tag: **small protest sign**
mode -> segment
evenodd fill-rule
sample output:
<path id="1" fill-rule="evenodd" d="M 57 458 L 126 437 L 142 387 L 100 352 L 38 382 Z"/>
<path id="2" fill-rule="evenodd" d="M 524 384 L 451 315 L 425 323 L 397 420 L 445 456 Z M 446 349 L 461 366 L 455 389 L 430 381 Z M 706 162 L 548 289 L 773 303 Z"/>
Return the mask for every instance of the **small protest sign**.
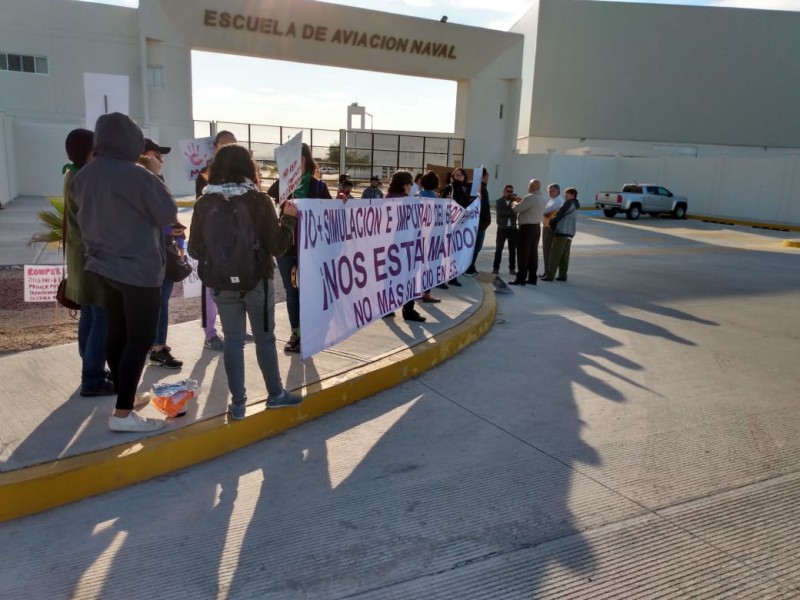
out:
<path id="1" fill-rule="evenodd" d="M 199 262 L 187 255 L 187 259 L 192 267 L 192 273 L 187 278 L 183 280 L 183 297 L 186 298 L 200 297 L 202 292 L 202 283 L 199 278 L 197 270 L 198 263 Z"/>
<path id="2" fill-rule="evenodd" d="M 279 204 L 283 204 L 289 196 L 298 186 L 302 177 L 301 166 L 301 157 L 302 131 L 296 135 L 284 144 L 275 149 L 275 155 L 280 182 L 280 191 Z"/>
<path id="3" fill-rule="evenodd" d="M 94 130 L 97 120 L 101 115 L 116 112 L 128 114 L 129 110 L 129 77 L 125 75 L 120 75 L 93 73 L 84 73 L 85 116 L 87 129 Z"/>
<path id="4" fill-rule="evenodd" d="M 196 180 L 201 171 L 205 168 L 214 155 L 214 138 L 210 137 L 179 141 L 180 152 L 188 179 L 192 180 Z"/>
<path id="5" fill-rule="evenodd" d="M 472 186 L 470 194 L 473 197 L 480 196 L 481 185 L 484 169 L 483 164 L 480 167 L 473 169 L 472 180 Z"/>
<path id="6" fill-rule="evenodd" d="M 66 274 L 66 268 L 62 265 L 24 265 L 24 302 L 55 302 L 56 298 L 56 293 L 60 282 Z"/>

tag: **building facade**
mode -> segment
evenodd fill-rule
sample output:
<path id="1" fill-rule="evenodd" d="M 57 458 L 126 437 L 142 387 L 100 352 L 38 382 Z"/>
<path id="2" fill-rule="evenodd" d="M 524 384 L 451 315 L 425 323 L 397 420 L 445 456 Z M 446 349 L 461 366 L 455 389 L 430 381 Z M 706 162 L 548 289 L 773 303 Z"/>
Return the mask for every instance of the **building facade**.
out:
<path id="1" fill-rule="evenodd" d="M 129 112 L 149 136 L 170 147 L 193 136 L 191 50 L 200 50 L 457 81 L 454 137 L 465 139 L 464 165 L 486 165 L 496 189 L 508 181 L 522 188 L 531 176 L 579 187 L 585 204 L 596 190 L 617 188 L 627 181 L 655 180 L 690 198 L 692 212 L 800 223 L 800 164 L 800 82 L 796 57 L 800 55 L 800 13 L 584 0 L 539 0 L 509 33 L 306 0 L 215 0 L 214 4 L 168 0 L 141 0 L 138 9 L 63 0 L 7 0 L 0 16 L 0 203 L 21 196 L 60 192 L 65 136 L 72 128 L 86 126 L 84 73 L 123 75 L 129 80 Z M 177 194 L 191 193 L 179 161 L 168 161 L 165 176 Z"/>

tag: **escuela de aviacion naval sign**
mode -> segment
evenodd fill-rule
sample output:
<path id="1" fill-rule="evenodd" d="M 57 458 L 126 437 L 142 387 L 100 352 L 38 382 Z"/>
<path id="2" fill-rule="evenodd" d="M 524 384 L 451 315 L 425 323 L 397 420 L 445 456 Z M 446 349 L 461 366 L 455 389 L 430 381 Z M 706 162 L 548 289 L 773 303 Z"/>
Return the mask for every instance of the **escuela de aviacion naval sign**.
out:
<path id="1" fill-rule="evenodd" d="M 286 23 L 265 16 L 239 14 L 206 9 L 204 13 L 203 22 L 204 26 L 250 32 L 287 38 L 292 38 L 325 43 L 338 44 L 374 50 L 380 50 L 452 60 L 457 59 L 455 45 L 434 41 L 366 32 L 357 30 L 340 28 L 332 29 L 323 25 L 291 22 Z"/>
<path id="2" fill-rule="evenodd" d="M 465 209 L 449 199 L 409 197 L 385 199 L 376 201 L 353 199 L 345 202 L 311 199 L 295 200 L 300 212 L 298 246 L 300 308 L 302 328 L 302 357 L 308 357 L 341 341 L 390 312 L 399 310 L 407 301 L 421 297 L 423 292 L 449 280 L 466 270 L 472 261 L 480 208 L 478 199 Z"/>

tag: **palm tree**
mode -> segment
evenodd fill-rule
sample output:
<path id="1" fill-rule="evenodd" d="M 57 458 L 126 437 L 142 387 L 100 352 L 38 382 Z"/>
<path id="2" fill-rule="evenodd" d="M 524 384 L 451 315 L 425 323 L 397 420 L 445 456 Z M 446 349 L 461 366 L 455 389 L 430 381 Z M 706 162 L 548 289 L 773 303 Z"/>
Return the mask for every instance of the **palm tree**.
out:
<path id="1" fill-rule="evenodd" d="M 64 200 L 63 196 L 47 195 L 47 199 L 54 210 L 42 210 L 37 213 L 37 217 L 44 226 L 46 230 L 33 235 L 27 243 L 28 246 L 38 243 L 49 243 L 56 242 L 60 245 L 64 243 L 63 235 L 64 217 Z"/>

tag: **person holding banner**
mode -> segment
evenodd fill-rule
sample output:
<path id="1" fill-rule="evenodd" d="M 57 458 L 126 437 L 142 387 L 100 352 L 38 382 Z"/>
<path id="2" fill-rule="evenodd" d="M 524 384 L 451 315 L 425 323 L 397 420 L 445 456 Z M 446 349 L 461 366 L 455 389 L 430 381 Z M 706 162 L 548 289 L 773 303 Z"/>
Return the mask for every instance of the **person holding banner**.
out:
<path id="1" fill-rule="evenodd" d="M 439 187 L 440 181 L 438 176 L 435 171 L 430 170 L 420 177 L 419 184 L 421 186 L 420 197 L 434 198 L 438 198 L 436 191 Z M 424 291 L 421 301 L 424 303 L 440 303 L 442 299 L 434 297 L 431 293 L 431 289 L 429 289 Z"/>
<path id="2" fill-rule="evenodd" d="M 471 204 L 470 191 L 471 193 L 471 185 L 468 179 L 468 175 L 465 169 L 458 167 L 448 174 L 447 184 L 440 194 L 441 198 L 451 198 L 457 202 L 461 207 L 466 208 Z M 457 287 L 463 286 L 456 276 L 447 283 Z M 442 284 L 438 287 L 445 289 L 447 284 Z"/>
<path id="3" fill-rule="evenodd" d="M 479 273 L 476 267 L 476 262 L 483 245 L 486 231 L 491 224 L 491 209 L 488 188 L 489 172 L 483 168 L 481 179 L 480 192 L 480 209 L 479 224 L 471 266 L 465 271 L 465 275 L 473 277 Z"/>
<path id="4" fill-rule="evenodd" d="M 248 228 L 256 238 L 260 259 L 256 261 L 250 245 L 250 263 L 238 266 L 245 273 L 254 273 L 256 282 L 251 289 L 240 289 L 238 276 L 229 288 L 220 284 L 213 290 L 226 340 L 223 352 L 224 364 L 231 396 L 230 417 L 235 420 L 244 419 L 246 410 L 244 350 L 247 319 L 251 323 L 258 363 L 268 392 L 267 409 L 298 405 L 303 397 L 288 392 L 283 386 L 277 358 L 274 318 L 273 256 L 285 253 L 293 243 L 298 212 L 293 204 L 285 203 L 280 221 L 266 194 L 259 191 L 257 166 L 249 151 L 240 145 L 226 145 L 217 152 L 209 170 L 209 184 L 195 206 L 191 224 L 188 251 L 197 261 L 200 278 L 214 282 L 215 255 L 219 260 L 219 250 L 230 251 L 230 247 L 214 247 L 222 239 L 216 227 L 232 214 L 218 208 L 223 204 L 236 203 L 248 211 L 236 213 L 236 219 L 249 219 Z"/>
<path id="5" fill-rule="evenodd" d="M 74 175 L 93 158 L 93 132 L 85 129 L 75 129 L 68 134 L 65 143 L 67 155 L 71 162 L 64 166 L 64 239 L 68 276 L 66 286 L 66 296 L 81 306 L 78 324 L 78 349 L 82 362 L 80 395 L 86 397 L 116 395 L 115 386 L 107 377 L 105 345 L 106 327 L 106 316 L 103 304 L 101 281 L 85 270 L 85 248 L 77 217 L 78 206 L 70 188 Z"/>
<path id="6" fill-rule="evenodd" d="M 403 170 L 399 170 L 394 173 L 390 182 L 386 198 L 402 198 L 409 197 L 413 183 L 413 177 L 410 172 Z M 425 322 L 427 319 L 415 310 L 415 301 L 412 299 L 404 304 L 402 310 L 402 315 L 405 320 L 411 322 Z"/>
<path id="7" fill-rule="evenodd" d="M 291 330 L 290 338 L 284 347 L 284 351 L 294 353 L 301 353 L 300 301 L 297 283 L 297 236 L 285 254 L 277 256 L 276 260 L 286 294 L 286 301 Z M 302 142 L 301 149 L 301 167 L 302 177 L 299 185 L 292 194 L 293 198 L 309 198 L 332 199 L 330 192 L 326 184 L 318 178 L 319 171 L 308 144 Z M 280 184 L 277 180 L 268 190 L 267 194 L 277 201 L 280 196 Z"/>
<path id="8" fill-rule="evenodd" d="M 201 323 L 205 335 L 204 348 L 218 351 L 222 351 L 224 347 L 224 341 L 216 329 L 217 309 L 213 295 L 209 289 L 203 285 L 201 295 Z M 214 154 L 223 146 L 237 143 L 237 139 L 233 133 L 227 130 L 222 130 L 217 133 L 214 139 Z M 209 166 L 205 167 L 196 178 L 196 199 L 199 199 L 208 183 Z"/>

